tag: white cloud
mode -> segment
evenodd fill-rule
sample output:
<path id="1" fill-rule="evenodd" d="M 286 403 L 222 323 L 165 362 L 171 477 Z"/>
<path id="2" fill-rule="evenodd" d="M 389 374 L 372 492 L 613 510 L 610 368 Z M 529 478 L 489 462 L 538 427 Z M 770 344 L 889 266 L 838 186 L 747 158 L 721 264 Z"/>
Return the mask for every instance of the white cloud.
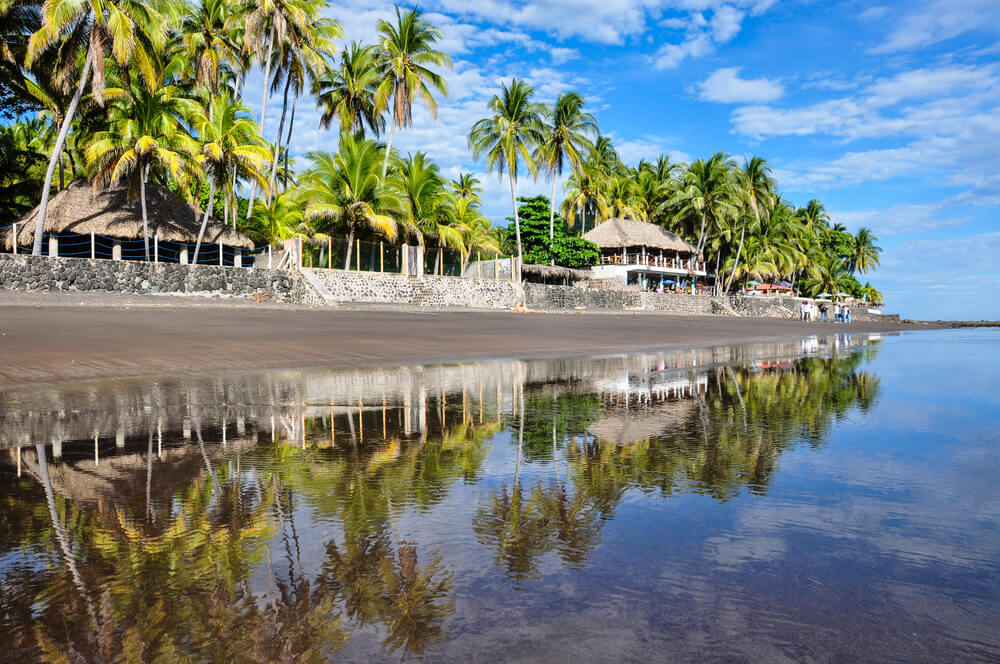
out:
<path id="1" fill-rule="evenodd" d="M 761 14 L 774 4 L 774 0 L 730 0 L 726 1 L 710 0 L 680 0 L 671 8 L 689 12 L 687 16 L 681 17 L 674 16 L 661 20 L 660 24 L 671 29 L 685 31 L 685 37 L 679 41 L 663 44 L 650 59 L 655 69 L 669 69 L 677 66 L 686 59 L 701 57 L 714 52 L 716 48 L 729 42 L 741 31 L 742 24 L 748 13 L 755 16 Z M 706 18 L 707 12 L 711 12 L 711 16 Z"/>
<path id="2" fill-rule="evenodd" d="M 554 47 L 550 49 L 550 56 L 554 64 L 561 64 L 580 57 L 580 52 L 576 49 L 572 48 Z"/>
<path id="3" fill-rule="evenodd" d="M 705 101 L 724 103 L 761 103 L 773 101 L 781 97 L 784 92 L 784 86 L 777 80 L 764 77 L 753 79 L 740 79 L 739 74 L 742 67 L 732 67 L 715 70 L 703 83 L 698 85 L 699 91 L 699 98 Z"/>
<path id="4" fill-rule="evenodd" d="M 885 238 L 903 235 L 911 235 L 960 226 L 968 222 L 970 218 L 966 216 L 956 216 L 953 210 L 955 200 L 921 204 L 900 204 L 881 209 L 871 209 L 848 211 L 831 210 L 830 215 L 835 223 L 842 223 L 852 232 L 856 232 L 858 228 L 865 227 L 873 230 L 878 238 Z"/>
<path id="5" fill-rule="evenodd" d="M 1000 4 L 994 0 L 926 0 L 913 4 L 907 13 L 899 20 L 893 23 L 893 27 L 885 42 L 871 50 L 876 53 L 891 53 L 929 46 L 973 30 L 987 30 L 995 33 L 1000 22 Z"/>

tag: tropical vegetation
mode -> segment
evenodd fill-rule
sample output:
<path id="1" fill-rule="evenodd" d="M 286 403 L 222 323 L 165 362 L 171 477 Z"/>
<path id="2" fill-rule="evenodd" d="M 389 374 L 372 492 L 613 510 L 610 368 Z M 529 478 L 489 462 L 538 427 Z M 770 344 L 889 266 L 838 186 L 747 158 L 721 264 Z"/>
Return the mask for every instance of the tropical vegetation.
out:
<path id="1" fill-rule="evenodd" d="M 723 151 L 685 164 L 663 157 L 626 165 L 579 92 L 567 89 L 547 105 L 529 83 L 515 78 L 502 84 L 468 134 L 469 153 L 509 188 L 513 234 L 491 223 L 482 212 L 482 183 L 469 172 L 450 179 L 426 151 L 402 154 L 392 146 L 396 133 L 412 126 L 416 112 L 434 117 L 448 90 L 449 55 L 440 49 L 444 35 L 419 9 L 400 9 L 375 25 L 375 43 L 356 40 L 325 14 L 327 0 L 196 0 L 90 0 L 86 2 L 19 0 L 0 3 L 0 118 L 0 226 L 6 226 L 40 203 L 35 228 L 42 230 L 50 195 L 82 177 L 98 187 L 125 185 L 141 204 L 149 186 L 166 186 L 195 205 L 203 227 L 214 217 L 262 243 L 278 243 L 293 235 L 415 244 L 455 253 L 464 267 L 474 255 L 506 253 L 530 262 L 582 266 L 595 256 L 577 237 L 609 218 L 632 218 L 659 225 L 691 242 L 715 274 L 718 293 L 733 292 L 755 282 L 785 282 L 807 295 L 844 292 L 880 301 L 878 290 L 856 278 L 878 268 L 881 249 L 869 228 L 852 233 L 833 221 L 817 199 L 798 207 L 782 195 L 769 163 L 757 155 L 739 161 Z M 321 127 L 340 131 L 337 150 L 294 156 L 290 146 L 299 100 L 306 94 L 318 105 Z M 518 190 L 526 179 L 548 181 L 546 237 L 522 216 Z M 263 93 L 255 117 L 245 101 L 247 75 L 256 66 L 263 74 Z M 281 105 L 276 128 L 266 124 L 268 103 Z M 42 252 L 42 232 L 35 232 L 34 253 Z"/>

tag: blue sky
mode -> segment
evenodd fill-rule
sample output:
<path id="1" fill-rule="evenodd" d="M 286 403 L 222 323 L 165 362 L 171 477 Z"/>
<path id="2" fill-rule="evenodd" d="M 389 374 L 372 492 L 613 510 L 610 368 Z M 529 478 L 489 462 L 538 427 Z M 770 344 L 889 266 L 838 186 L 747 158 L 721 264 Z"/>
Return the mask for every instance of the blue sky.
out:
<path id="1" fill-rule="evenodd" d="M 888 309 L 917 318 L 1000 319 L 1000 225 L 1000 3 L 996 0 L 916 0 L 886 3 L 761 0 L 554 0 L 542 3 L 495 0 L 428 0 L 420 6 L 445 35 L 442 47 L 454 60 L 448 97 L 441 99 L 436 121 L 422 106 L 415 110 L 415 127 L 398 134 L 394 144 L 404 151 L 424 150 L 450 175 L 462 170 L 480 173 L 486 187 L 485 212 L 498 224 L 511 212 L 507 183 L 482 174 L 485 165 L 472 161 L 465 136 L 503 80 L 519 77 L 536 86 L 540 101 L 552 101 L 562 90 L 578 90 L 627 163 L 667 153 L 678 160 L 706 157 L 719 149 L 740 158 L 756 153 L 770 161 L 785 197 L 800 206 L 813 197 L 823 200 L 836 223 L 874 229 L 884 250 L 881 269 L 867 277 L 887 295 Z M 376 19 L 391 15 L 393 3 L 377 0 L 363 4 L 334 0 L 328 14 L 343 23 L 347 39 L 374 40 Z M 318 114 L 305 99 L 298 110 L 292 150 L 336 149 L 336 135 L 318 129 Z M 519 194 L 549 193 L 548 182 L 519 181 Z M 259 110 L 260 75 L 248 79 L 247 100 Z M 280 104 L 272 100 L 265 131 L 270 138 L 276 129 Z"/>

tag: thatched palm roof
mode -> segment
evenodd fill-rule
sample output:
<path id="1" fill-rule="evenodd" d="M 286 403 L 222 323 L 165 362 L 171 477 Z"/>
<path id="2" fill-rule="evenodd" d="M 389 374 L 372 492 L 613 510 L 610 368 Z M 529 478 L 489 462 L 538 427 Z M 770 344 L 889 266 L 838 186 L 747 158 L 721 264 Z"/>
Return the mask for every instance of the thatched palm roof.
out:
<path id="1" fill-rule="evenodd" d="M 643 247 L 681 252 L 691 254 L 695 252 L 696 248 L 675 234 L 668 231 L 659 226 L 642 221 L 625 219 L 609 219 L 586 233 L 583 238 L 592 242 L 602 249 L 630 247 Z"/>
<path id="2" fill-rule="evenodd" d="M 629 444 L 642 440 L 655 439 L 670 431 L 684 427 L 694 410 L 694 402 L 677 400 L 668 402 L 646 410 L 630 410 L 606 411 L 604 417 L 588 426 L 586 431 L 600 440 L 616 444 Z"/>
<path id="3" fill-rule="evenodd" d="M 142 239 L 142 220 L 139 199 L 129 200 L 127 187 L 121 186 L 95 192 L 89 183 L 75 181 L 49 201 L 44 229 L 45 233 L 59 233 L 94 234 L 125 240 Z M 195 243 L 200 225 L 195 209 L 164 186 L 152 183 L 146 185 L 147 213 L 150 237 L 156 236 L 162 241 Z M 251 249 L 255 245 L 248 237 L 222 224 L 210 222 L 206 229 L 203 243 L 222 243 L 229 246 Z M 21 246 L 32 245 L 38 206 L 18 221 L 18 239 Z M 12 249 L 12 233 L 8 232 L 4 243 L 7 248 Z"/>
<path id="4" fill-rule="evenodd" d="M 560 266 L 553 266 L 533 264 L 523 264 L 521 268 L 522 275 L 526 275 L 533 276 L 544 279 L 556 279 L 570 281 L 577 281 L 590 279 L 592 275 L 589 271 L 576 269 Z"/>

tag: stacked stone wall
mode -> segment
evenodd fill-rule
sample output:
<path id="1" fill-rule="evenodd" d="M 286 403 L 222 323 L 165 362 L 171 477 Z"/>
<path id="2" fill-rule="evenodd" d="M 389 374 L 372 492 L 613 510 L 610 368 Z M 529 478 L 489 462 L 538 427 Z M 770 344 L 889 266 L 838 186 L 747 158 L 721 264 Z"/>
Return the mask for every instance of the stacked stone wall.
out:
<path id="1" fill-rule="evenodd" d="M 68 291 L 104 291 L 137 294 L 188 294 L 248 297 L 256 296 L 281 301 L 300 302 L 309 300 L 309 294 L 298 275 L 287 271 L 200 265 L 188 265 L 131 261 L 114 261 L 102 259 L 58 258 L 43 256 L 0 254 L 0 285 L 7 290 Z"/>
<path id="2" fill-rule="evenodd" d="M 504 280 L 482 280 L 428 275 L 418 278 L 403 275 L 333 270 L 310 270 L 311 274 L 319 279 L 328 292 L 333 302 L 354 303 L 379 303 L 431 307 L 449 307 L 487 309 L 511 309 L 523 300 L 523 291 L 520 286 Z"/>

